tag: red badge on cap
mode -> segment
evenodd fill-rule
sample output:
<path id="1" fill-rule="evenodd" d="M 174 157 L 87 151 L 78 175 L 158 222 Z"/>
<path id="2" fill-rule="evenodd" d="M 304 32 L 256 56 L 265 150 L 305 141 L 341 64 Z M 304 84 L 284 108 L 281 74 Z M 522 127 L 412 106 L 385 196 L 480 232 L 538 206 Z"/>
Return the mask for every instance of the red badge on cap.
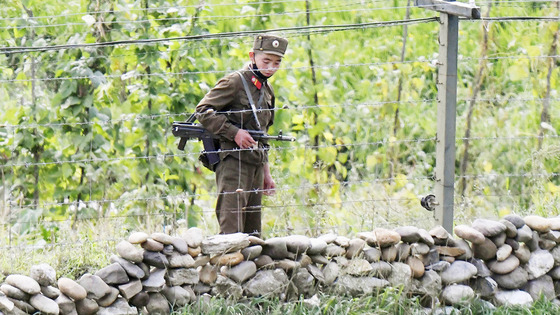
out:
<path id="1" fill-rule="evenodd" d="M 251 80 L 256 87 L 260 90 L 262 87 L 262 83 L 254 76 L 253 75 Z"/>

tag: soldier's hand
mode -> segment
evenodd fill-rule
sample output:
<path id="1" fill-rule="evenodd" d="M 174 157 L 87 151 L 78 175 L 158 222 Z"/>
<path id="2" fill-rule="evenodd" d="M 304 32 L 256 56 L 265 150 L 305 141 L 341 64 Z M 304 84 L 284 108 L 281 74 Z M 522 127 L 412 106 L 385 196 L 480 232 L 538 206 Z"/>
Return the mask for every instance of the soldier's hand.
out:
<path id="1" fill-rule="evenodd" d="M 248 131 L 247 131 L 243 129 L 239 129 L 234 139 L 234 140 L 238 146 L 242 149 L 247 149 L 255 146 L 257 143 L 251 136 Z"/>

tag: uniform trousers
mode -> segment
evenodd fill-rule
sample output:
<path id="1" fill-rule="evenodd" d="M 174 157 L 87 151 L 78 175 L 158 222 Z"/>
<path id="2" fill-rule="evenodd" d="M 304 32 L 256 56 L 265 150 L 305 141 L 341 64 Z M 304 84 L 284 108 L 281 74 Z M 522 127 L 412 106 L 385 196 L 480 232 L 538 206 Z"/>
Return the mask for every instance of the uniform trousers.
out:
<path id="1" fill-rule="evenodd" d="M 226 156 L 218 165 L 216 169 L 216 179 L 218 195 L 216 207 L 216 214 L 220 227 L 220 233 L 223 234 L 242 232 L 259 236 L 261 232 L 261 215 L 262 193 L 256 191 L 262 189 L 264 174 L 263 163 L 252 164 L 241 161 L 231 156 Z"/>

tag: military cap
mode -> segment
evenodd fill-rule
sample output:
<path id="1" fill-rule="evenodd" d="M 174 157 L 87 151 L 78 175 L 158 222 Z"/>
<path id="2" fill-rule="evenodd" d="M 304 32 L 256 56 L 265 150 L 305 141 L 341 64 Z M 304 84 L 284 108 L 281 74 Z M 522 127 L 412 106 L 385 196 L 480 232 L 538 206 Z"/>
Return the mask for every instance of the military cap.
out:
<path id="1" fill-rule="evenodd" d="M 285 52 L 287 48 L 288 43 L 287 39 L 271 35 L 265 35 L 261 34 L 256 36 L 253 47 L 253 52 L 262 52 L 270 54 L 279 55 L 277 56 L 283 57 Z"/>

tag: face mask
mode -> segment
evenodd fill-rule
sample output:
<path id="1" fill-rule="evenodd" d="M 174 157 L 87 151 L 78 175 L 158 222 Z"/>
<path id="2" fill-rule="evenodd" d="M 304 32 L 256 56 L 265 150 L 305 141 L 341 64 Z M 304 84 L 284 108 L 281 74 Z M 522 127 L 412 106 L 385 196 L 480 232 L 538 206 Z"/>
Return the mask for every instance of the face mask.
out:
<path id="1" fill-rule="evenodd" d="M 252 60 L 252 69 L 251 69 L 254 74 L 262 81 L 266 81 L 269 77 L 267 77 L 261 73 L 258 69 L 257 65 Z"/>

